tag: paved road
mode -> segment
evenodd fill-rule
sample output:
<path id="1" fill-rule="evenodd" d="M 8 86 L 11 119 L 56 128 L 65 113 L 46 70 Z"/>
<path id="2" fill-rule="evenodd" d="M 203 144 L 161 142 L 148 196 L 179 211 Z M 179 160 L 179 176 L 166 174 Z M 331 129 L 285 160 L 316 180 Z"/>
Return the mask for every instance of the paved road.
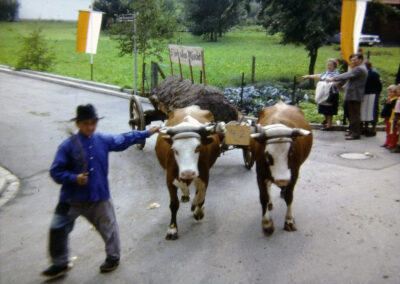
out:
<path id="1" fill-rule="evenodd" d="M 295 194 L 293 209 L 299 231 L 293 233 L 283 232 L 285 206 L 277 188 L 273 188 L 274 218 L 276 230 L 273 236 L 265 237 L 261 230 L 261 209 L 259 204 L 254 170 L 245 170 L 239 149 L 230 151 L 221 156 L 212 170 L 205 206 L 205 218 L 199 223 L 192 218 L 189 204 L 182 204 L 178 214 L 179 238 L 176 242 L 163 240 L 169 221 L 169 198 L 164 182 L 165 176 L 156 159 L 154 151 L 155 136 L 150 139 L 143 151 L 131 148 L 121 153 L 112 153 L 110 157 L 110 183 L 121 231 L 122 259 L 119 269 L 108 275 L 98 274 L 98 267 L 104 259 L 102 240 L 84 219 L 79 219 L 71 236 L 71 244 L 74 267 L 67 276 L 59 281 L 63 283 L 400 283 L 400 228 L 399 224 L 400 202 L 400 155 L 388 153 L 378 146 L 384 141 L 384 134 L 358 141 L 344 141 L 342 132 L 315 132 L 313 149 L 310 157 L 303 166 Z M 74 116 L 75 105 L 92 102 L 105 117 L 99 124 L 99 131 L 116 133 L 128 130 L 128 100 L 34 80 L 0 72 L 0 163 L 21 179 L 21 189 L 17 198 L 0 208 L 0 283 L 41 283 L 39 273 L 48 265 L 47 248 L 47 233 L 52 213 L 57 201 L 59 187 L 51 181 L 47 171 L 59 143 L 66 137 L 64 121 Z M 373 158 L 366 160 L 344 160 L 338 155 L 345 152 L 371 153 Z M 146 206 L 157 201 L 161 207 L 149 210 Z"/>

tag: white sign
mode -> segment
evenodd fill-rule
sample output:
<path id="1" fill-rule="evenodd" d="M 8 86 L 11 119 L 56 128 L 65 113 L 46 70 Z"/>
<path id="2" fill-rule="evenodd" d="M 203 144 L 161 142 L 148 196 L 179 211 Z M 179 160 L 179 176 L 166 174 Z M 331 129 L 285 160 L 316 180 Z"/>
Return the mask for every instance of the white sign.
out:
<path id="1" fill-rule="evenodd" d="M 203 65 L 203 48 L 199 47 L 193 47 L 177 45 L 169 45 L 169 49 L 171 62 L 179 63 L 187 65 L 202 67 Z"/>

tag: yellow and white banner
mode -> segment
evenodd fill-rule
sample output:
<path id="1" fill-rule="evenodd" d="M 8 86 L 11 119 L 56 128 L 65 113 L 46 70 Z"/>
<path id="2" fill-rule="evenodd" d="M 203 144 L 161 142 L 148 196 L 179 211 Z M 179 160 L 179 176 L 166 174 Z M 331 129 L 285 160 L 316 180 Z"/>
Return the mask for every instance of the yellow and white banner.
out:
<path id="1" fill-rule="evenodd" d="M 341 51 L 343 59 L 350 63 L 349 56 L 354 53 L 357 53 L 359 45 L 359 40 L 361 33 L 363 25 L 368 0 L 343 0 L 342 4 L 341 23 Z"/>
<path id="2" fill-rule="evenodd" d="M 77 33 L 77 38 L 76 51 L 85 53 L 96 54 L 98 41 L 100 32 L 102 17 L 102 12 L 90 11 L 84 11 L 80 10 L 79 13 Z"/>

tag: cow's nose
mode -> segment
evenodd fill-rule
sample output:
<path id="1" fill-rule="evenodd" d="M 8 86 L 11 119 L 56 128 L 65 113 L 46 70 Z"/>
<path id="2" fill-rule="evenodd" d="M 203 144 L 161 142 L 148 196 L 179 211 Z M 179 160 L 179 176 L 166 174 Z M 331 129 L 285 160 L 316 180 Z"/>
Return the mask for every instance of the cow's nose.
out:
<path id="1" fill-rule="evenodd" d="M 186 170 L 181 173 L 180 178 L 186 180 L 191 180 L 195 178 L 196 176 L 196 175 L 195 171 L 190 170 Z"/>
<path id="2" fill-rule="evenodd" d="M 288 186 L 290 181 L 288 180 L 275 180 L 275 184 L 279 187 L 283 187 Z"/>

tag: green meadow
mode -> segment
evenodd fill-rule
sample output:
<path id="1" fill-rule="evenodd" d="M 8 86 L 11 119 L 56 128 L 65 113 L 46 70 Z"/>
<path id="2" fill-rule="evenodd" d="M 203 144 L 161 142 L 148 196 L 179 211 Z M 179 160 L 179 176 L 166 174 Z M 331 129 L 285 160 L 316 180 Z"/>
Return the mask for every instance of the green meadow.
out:
<path id="1" fill-rule="evenodd" d="M 279 35 L 267 35 L 261 27 L 246 27 L 228 32 L 216 42 L 208 42 L 184 32 L 177 33 L 176 39 L 171 42 L 191 46 L 198 46 L 204 48 L 207 84 L 221 88 L 240 85 L 242 72 L 245 72 L 245 84 L 250 84 L 252 61 L 252 57 L 256 56 L 255 80 L 258 86 L 265 82 L 292 82 L 294 77 L 307 74 L 309 61 L 306 50 L 302 46 L 288 45 L 281 45 Z M 76 22 L 23 22 L 12 23 L 0 22 L 0 64 L 12 66 L 16 65 L 21 44 L 21 38 L 26 35 L 37 25 L 41 28 L 46 39 L 56 56 L 55 64 L 49 72 L 83 79 L 90 80 L 90 55 L 76 52 Z M 94 81 L 116 85 L 126 88 L 133 88 L 133 55 L 118 56 L 119 51 L 116 41 L 110 39 L 109 35 L 102 33 L 99 40 L 97 53 L 94 57 Z M 385 87 L 393 83 L 400 61 L 400 47 L 363 47 L 364 53 L 370 52 L 372 62 L 381 75 Z M 337 58 L 341 57 L 338 45 L 328 45 L 319 49 L 315 72 L 324 72 L 326 59 L 332 57 Z M 166 43 L 161 62 L 155 58 L 147 58 L 147 70 L 150 70 L 150 64 L 152 60 L 158 62 L 167 76 L 171 74 L 167 45 Z M 195 81 L 199 82 L 200 68 L 193 68 Z M 185 77 L 189 78 L 189 67 L 182 66 Z M 179 65 L 173 64 L 174 74 L 179 74 Z M 138 86 L 140 81 L 141 60 L 138 64 L 139 71 Z M 147 72 L 148 86 L 150 86 L 150 74 Z"/>

